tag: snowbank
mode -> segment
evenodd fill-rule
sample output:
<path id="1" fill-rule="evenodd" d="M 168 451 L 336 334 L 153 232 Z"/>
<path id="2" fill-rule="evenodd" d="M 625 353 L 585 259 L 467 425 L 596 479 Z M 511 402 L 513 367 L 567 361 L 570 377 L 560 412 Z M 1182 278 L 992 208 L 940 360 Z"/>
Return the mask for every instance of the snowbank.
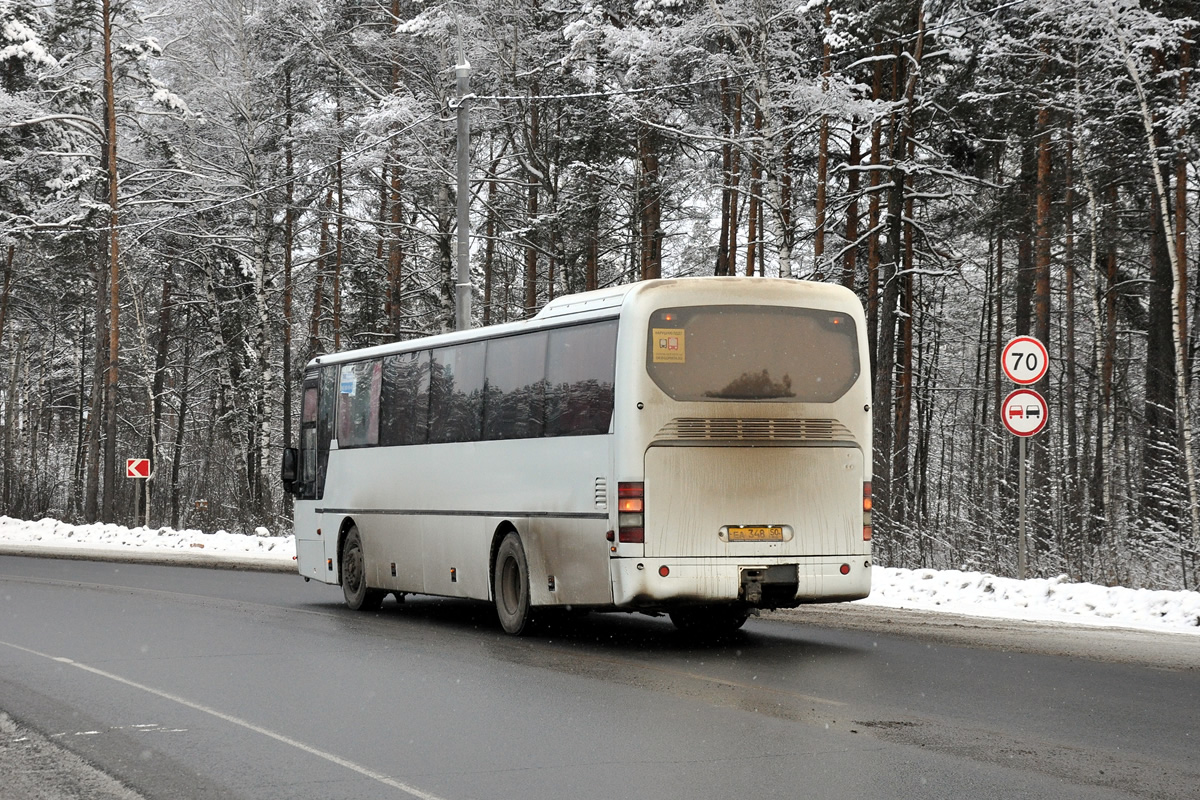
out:
<path id="1" fill-rule="evenodd" d="M 213 533 L 165 528 L 130 528 L 114 524 L 73 525 L 51 519 L 26 521 L 0 516 L 0 553 L 82 558 L 113 558 L 155 563 L 172 563 L 212 566 L 217 565 L 255 569 L 290 571 L 295 569 L 295 545 L 293 536 L 272 536 L 266 528 L 258 528 L 255 535 L 232 534 L 222 530 Z"/>

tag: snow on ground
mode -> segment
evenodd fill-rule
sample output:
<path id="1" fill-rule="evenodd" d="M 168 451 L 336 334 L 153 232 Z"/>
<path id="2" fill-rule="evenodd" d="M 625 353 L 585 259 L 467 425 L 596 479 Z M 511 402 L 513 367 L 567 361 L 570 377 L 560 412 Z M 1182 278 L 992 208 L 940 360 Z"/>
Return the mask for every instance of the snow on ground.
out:
<path id="1" fill-rule="evenodd" d="M 1017 580 L 975 572 L 875 568 L 871 597 L 858 603 L 894 608 L 940 611 L 986 617 L 1180 632 L 1200 635 L 1200 592 L 1134 589 L 1070 582 L 1066 576 L 1050 579 Z M 72 525 L 50 519 L 26 521 L 0 516 L 0 553 L 162 561 L 291 571 L 296 568 L 294 536 L 273 536 L 263 527 L 253 535 L 160 528 L 131 528 L 110 524 Z"/>

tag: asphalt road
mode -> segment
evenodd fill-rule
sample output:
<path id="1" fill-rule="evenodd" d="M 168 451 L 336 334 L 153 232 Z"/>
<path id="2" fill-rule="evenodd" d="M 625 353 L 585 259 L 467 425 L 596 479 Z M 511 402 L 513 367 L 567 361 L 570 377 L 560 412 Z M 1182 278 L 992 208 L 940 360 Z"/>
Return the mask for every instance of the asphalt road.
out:
<path id="1" fill-rule="evenodd" d="M 1200 795 L 1200 637 L 1037 627 L 838 607 L 803 610 L 750 621 L 740 634 L 720 642 L 695 641 L 680 634 L 664 619 L 598 614 L 560 622 L 529 639 L 505 637 L 486 606 L 416 597 L 366 616 L 342 608 L 339 588 L 306 583 L 294 575 L 0 556 L 0 798 L 381 798 L 558 800 L 580 798 L 979 798 L 1194 798 Z"/>

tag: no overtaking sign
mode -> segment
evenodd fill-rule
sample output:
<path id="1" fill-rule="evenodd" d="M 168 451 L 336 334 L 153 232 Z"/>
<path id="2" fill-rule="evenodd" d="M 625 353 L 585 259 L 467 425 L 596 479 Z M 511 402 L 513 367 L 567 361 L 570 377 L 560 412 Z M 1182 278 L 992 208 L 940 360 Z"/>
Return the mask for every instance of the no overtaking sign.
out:
<path id="1" fill-rule="evenodd" d="M 1045 399 L 1037 392 L 1030 389 L 1019 389 L 1010 393 L 1001 404 L 1002 420 L 1006 428 L 1015 436 L 1028 437 L 1037 433 L 1046 425 L 1047 407 Z"/>

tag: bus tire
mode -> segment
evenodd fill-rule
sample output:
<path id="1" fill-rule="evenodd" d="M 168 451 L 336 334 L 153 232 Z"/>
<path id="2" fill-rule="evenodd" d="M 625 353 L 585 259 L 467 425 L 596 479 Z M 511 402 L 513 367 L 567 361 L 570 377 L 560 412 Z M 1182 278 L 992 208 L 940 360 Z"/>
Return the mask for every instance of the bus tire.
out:
<path id="1" fill-rule="evenodd" d="M 532 619 L 528 564 L 521 540 L 517 533 L 511 531 L 503 539 L 497 550 L 494 567 L 494 595 L 496 611 L 501 625 L 505 632 L 514 635 L 521 635 L 530 631 Z"/>
<path id="2" fill-rule="evenodd" d="M 684 607 L 669 612 L 669 617 L 677 629 L 688 634 L 718 636 L 731 633 L 741 628 L 749 617 L 749 610 L 739 605 L 709 605 Z"/>
<path id="3" fill-rule="evenodd" d="M 380 608 L 386 592 L 369 588 L 367 584 L 365 556 L 360 535 L 356 526 L 350 526 L 342 547 L 341 562 L 341 579 L 344 598 L 348 607 L 354 610 L 375 611 Z"/>

